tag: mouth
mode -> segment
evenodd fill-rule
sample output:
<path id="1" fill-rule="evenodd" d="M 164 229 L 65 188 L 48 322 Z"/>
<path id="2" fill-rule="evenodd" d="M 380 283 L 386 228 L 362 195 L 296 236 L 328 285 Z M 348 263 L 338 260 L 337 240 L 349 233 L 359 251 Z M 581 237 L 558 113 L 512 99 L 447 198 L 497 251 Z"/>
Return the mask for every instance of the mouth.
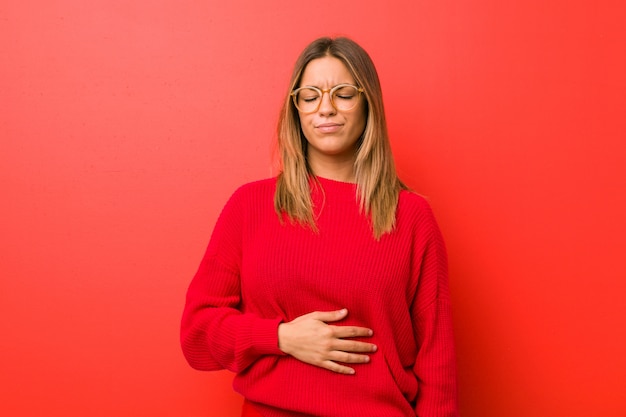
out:
<path id="1" fill-rule="evenodd" d="M 335 132 L 341 128 L 343 124 L 335 123 L 321 123 L 323 124 L 316 125 L 315 128 L 322 132 L 326 133 L 330 133 Z"/>

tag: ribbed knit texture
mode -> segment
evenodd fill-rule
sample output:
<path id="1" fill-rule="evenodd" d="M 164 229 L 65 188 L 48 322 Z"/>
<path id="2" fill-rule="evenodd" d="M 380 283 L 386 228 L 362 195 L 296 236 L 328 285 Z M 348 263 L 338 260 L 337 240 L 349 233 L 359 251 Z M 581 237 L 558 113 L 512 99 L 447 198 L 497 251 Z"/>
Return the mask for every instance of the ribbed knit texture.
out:
<path id="1" fill-rule="evenodd" d="M 407 191 L 400 192 L 396 230 L 376 241 L 367 218 L 359 212 L 355 185 L 319 178 L 323 191 L 314 188 L 312 194 L 319 232 L 298 224 L 280 223 L 272 205 L 276 179 L 248 183 L 236 191 L 223 210 L 215 227 L 206 253 L 188 291 L 181 329 L 181 341 L 184 353 L 192 367 L 202 370 L 228 369 L 237 373 L 233 385 L 263 417 L 458 417 L 456 376 L 445 248 L 431 209 L 423 198 Z M 348 317 L 334 325 L 357 325 L 373 329 L 374 336 L 364 339 L 379 346 L 368 364 L 353 365 L 356 375 L 342 375 L 302 362 L 281 352 L 278 347 L 277 326 L 309 312 L 338 310 L 348 308 Z"/>

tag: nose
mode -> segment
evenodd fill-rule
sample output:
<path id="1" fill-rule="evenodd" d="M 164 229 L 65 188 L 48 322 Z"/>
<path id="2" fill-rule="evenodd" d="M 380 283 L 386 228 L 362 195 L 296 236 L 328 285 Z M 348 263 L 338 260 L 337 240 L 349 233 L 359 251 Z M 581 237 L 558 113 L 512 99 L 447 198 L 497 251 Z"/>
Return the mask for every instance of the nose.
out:
<path id="1" fill-rule="evenodd" d="M 333 114 L 337 111 L 336 110 L 332 102 L 331 95 L 329 91 L 323 91 L 322 94 L 319 110 L 318 110 L 320 114 L 326 115 Z"/>

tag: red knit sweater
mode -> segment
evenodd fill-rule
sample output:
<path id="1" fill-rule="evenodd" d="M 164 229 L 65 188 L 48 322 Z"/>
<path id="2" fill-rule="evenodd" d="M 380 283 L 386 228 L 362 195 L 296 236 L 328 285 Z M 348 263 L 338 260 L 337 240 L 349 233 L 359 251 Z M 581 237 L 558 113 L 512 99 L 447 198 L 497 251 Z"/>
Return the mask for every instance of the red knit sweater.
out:
<path id="1" fill-rule="evenodd" d="M 181 341 L 184 353 L 192 367 L 202 370 L 228 369 L 236 373 L 234 388 L 252 403 L 261 415 L 268 417 L 447 417 L 458 416 L 456 377 L 445 247 L 430 207 L 421 196 L 402 190 L 399 200 L 396 229 L 376 242 L 367 218 L 359 212 L 355 185 L 319 178 L 323 191 L 314 189 L 312 193 L 319 232 L 298 224 L 280 223 L 273 206 L 276 179 L 250 183 L 237 190 L 225 206 L 214 229 L 207 251 L 189 288 L 181 328 Z M 349 316 L 335 325 L 357 325 L 373 329 L 374 336 L 364 339 L 379 346 L 368 364 L 351 365 L 357 370 L 355 375 L 338 374 L 300 361 L 281 352 L 278 347 L 277 326 L 309 312 L 338 310 L 348 308 Z"/>

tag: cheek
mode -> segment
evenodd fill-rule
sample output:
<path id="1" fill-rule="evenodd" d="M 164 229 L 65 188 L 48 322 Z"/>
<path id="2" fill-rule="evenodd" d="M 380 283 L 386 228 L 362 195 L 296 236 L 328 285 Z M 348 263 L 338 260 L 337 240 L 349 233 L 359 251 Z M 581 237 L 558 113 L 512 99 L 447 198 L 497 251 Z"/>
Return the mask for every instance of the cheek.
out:
<path id="1" fill-rule="evenodd" d="M 368 116 L 368 111 L 367 107 L 364 103 L 360 103 L 359 109 L 357 113 L 355 113 L 356 118 L 355 119 L 355 124 L 363 128 L 365 128 Z"/>
<path id="2" fill-rule="evenodd" d="M 300 128 L 306 138 L 308 139 L 310 134 L 312 133 L 313 129 L 311 120 L 305 116 L 303 118 L 301 115 L 300 120 Z"/>
<path id="3" fill-rule="evenodd" d="M 355 128 L 359 131 L 359 135 L 363 133 L 367 124 L 367 113 L 363 112 L 360 117 L 358 117 L 355 121 Z"/>

